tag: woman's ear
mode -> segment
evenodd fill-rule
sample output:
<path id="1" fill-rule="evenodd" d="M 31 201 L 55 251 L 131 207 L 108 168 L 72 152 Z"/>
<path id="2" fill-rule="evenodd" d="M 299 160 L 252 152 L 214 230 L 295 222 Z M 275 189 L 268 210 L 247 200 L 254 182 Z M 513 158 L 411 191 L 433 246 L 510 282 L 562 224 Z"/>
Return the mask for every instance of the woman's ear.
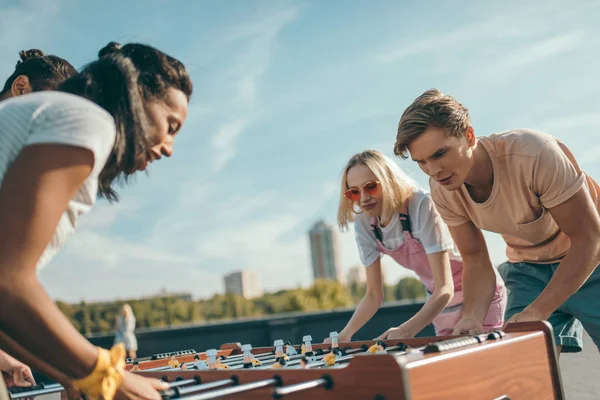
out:
<path id="1" fill-rule="evenodd" d="M 19 75 L 13 82 L 11 88 L 11 92 L 13 96 L 24 95 L 22 94 L 30 93 L 33 91 L 28 77 L 24 75 Z"/>

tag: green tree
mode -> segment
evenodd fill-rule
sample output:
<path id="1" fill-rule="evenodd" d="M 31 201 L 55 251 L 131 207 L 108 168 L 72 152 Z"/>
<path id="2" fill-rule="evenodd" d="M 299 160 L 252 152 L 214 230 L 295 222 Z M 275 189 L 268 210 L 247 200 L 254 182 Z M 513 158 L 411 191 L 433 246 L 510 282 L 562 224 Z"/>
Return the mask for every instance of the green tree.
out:
<path id="1" fill-rule="evenodd" d="M 314 297 L 309 293 L 301 289 L 295 290 L 286 294 L 283 300 L 285 301 L 284 307 L 282 311 L 287 312 L 299 312 L 314 311 L 319 309 L 318 299 Z"/>
<path id="2" fill-rule="evenodd" d="M 166 297 L 164 298 L 163 299 L 163 306 L 162 306 L 164 313 L 164 321 L 167 326 L 172 326 L 173 324 L 172 299 Z"/>
<path id="3" fill-rule="evenodd" d="M 395 298 L 399 300 L 410 299 L 415 299 L 422 298 L 426 296 L 426 291 L 422 283 L 417 279 L 412 277 L 408 277 L 400 280 L 396 285 L 394 289 Z"/>
<path id="4" fill-rule="evenodd" d="M 394 291 L 395 286 L 385 284 L 383 285 L 384 295 L 384 302 L 388 302 L 396 300 L 396 299 Z"/>
<path id="5" fill-rule="evenodd" d="M 351 296 L 353 300 L 354 304 L 358 304 L 362 299 L 366 291 L 366 283 L 360 283 L 356 281 L 354 281 L 349 285 L 348 289 Z"/>
<path id="6" fill-rule="evenodd" d="M 84 300 L 80 303 L 81 313 L 81 321 L 83 334 L 90 334 L 92 331 L 92 322 L 90 316 L 90 312 L 87 304 Z"/>
<path id="7" fill-rule="evenodd" d="M 317 300 L 318 309 L 324 310 L 353 305 L 352 298 L 347 288 L 339 282 L 330 280 L 322 280 L 316 280 L 314 284 L 307 290 L 307 294 Z"/>

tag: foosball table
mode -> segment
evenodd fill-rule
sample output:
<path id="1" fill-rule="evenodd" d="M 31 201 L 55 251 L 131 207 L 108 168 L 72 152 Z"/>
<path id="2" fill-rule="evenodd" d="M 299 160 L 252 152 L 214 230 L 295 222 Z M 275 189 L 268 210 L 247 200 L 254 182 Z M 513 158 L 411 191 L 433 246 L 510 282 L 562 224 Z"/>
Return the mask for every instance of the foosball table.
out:
<path id="1" fill-rule="evenodd" d="M 317 400 L 334 398 L 353 399 L 389 399 L 410 400 L 469 399 L 502 400 L 531 399 L 564 399 L 552 330 L 545 321 L 509 324 L 505 331 L 496 331 L 479 335 L 405 339 L 401 340 L 337 342 L 337 333 L 331 333 L 331 343 L 313 344 L 311 336 L 304 336 L 302 345 L 292 345 L 279 340 L 271 347 L 253 347 L 249 345 L 225 344 L 219 349 L 210 349 L 201 354 L 192 350 L 160 354 L 147 359 L 129 360 L 126 368 L 139 374 L 169 382 L 170 388 L 162 393 L 163 399 L 261 399 L 280 398 Z M 59 384 L 44 388 L 38 387 L 11 391 L 12 399 L 31 397 L 61 391 Z"/>

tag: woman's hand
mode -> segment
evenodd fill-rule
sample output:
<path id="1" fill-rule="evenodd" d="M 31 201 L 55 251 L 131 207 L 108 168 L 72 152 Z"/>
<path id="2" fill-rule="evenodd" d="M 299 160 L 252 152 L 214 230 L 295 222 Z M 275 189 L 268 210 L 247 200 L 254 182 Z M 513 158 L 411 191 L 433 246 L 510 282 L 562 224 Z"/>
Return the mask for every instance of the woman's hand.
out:
<path id="1" fill-rule="evenodd" d="M 6 374 L 3 374 L 5 383 L 7 387 L 27 387 L 35 385 L 36 383 L 30 368 L 28 366 L 5 353 L 0 351 L 0 370 Z"/>
<path id="2" fill-rule="evenodd" d="M 153 400 L 160 400 L 161 396 L 158 390 L 167 390 L 169 387 L 168 383 L 152 378 L 148 378 L 126 371 L 124 371 L 123 380 L 120 385 L 116 396 L 118 400 L 132 399 Z"/>
<path id="3" fill-rule="evenodd" d="M 350 342 L 352 338 L 352 337 L 347 335 L 342 332 L 341 332 L 338 337 L 338 341 L 339 343 L 344 342 Z M 332 338 L 328 337 L 324 339 L 323 343 L 327 343 L 325 344 L 331 343 L 331 339 Z"/>
<path id="4" fill-rule="evenodd" d="M 385 332 L 375 339 L 389 339 L 387 340 L 396 339 L 401 339 L 412 338 L 416 335 L 413 333 L 403 325 L 398 326 L 390 328 Z"/>

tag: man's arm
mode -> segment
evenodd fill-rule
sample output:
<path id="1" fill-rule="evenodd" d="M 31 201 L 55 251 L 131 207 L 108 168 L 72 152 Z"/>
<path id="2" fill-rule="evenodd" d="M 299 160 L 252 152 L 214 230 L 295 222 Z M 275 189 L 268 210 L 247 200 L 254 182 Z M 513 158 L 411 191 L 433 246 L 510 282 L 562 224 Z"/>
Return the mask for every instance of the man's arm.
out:
<path id="1" fill-rule="evenodd" d="M 463 263 L 463 296 L 464 296 L 462 320 L 475 320 L 481 325 L 485 319 L 494 295 L 496 284 L 496 278 L 486 244 L 485 239 L 480 229 L 475 226 L 472 221 L 468 222 L 458 226 L 449 227 L 450 232 L 462 257 Z M 455 334 L 464 333 L 455 331 Z M 461 328 L 458 323 L 456 328 Z"/>
<path id="2" fill-rule="evenodd" d="M 550 141 L 539 154 L 533 173 L 533 188 L 541 203 L 548 210 L 560 229 L 569 237 L 571 243 L 567 254 L 560 264 L 549 283 L 539 296 L 522 312 L 514 316 L 509 322 L 539 320 L 545 320 L 563 303 L 582 286 L 600 262 L 600 217 L 585 183 L 585 176 L 569 149 L 560 141 Z"/>
<path id="3" fill-rule="evenodd" d="M 536 314 L 539 319 L 546 319 L 563 303 L 582 286 L 600 262 L 600 217 L 586 188 L 584 186 L 568 200 L 557 206 L 548 210 L 561 230 L 570 238 L 571 244 L 569 251 L 557 269 L 549 283 L 539 296 L 529 305 L 525 311 Z M 518 319 L 520 321 L 531 319 Z"/>

